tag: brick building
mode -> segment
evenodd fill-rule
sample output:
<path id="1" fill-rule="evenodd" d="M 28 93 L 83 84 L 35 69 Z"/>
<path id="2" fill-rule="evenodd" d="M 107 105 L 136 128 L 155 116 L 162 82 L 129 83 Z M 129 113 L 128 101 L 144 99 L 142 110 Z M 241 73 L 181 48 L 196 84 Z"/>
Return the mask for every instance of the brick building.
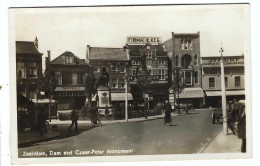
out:
<path id="1" fill-rule="evenodd" d="M 57 86 L 55 90 L 55 92 L 54 99 L 58 101 L 58 110 L 67 110 L 76 108 L 77 109 L 81 109 L 85 104 L 85 92 L 84 79 L 87 68 L 88 70 L 88 65 L 85 61 L 84 59 L 81 59 L 76 56 L 71 52 L 67 51 L 62 54 L 53 60 L 51 60 L 50 50 L 49 52 L 48 50 L 48 57 L 46 57 L 46 67 L 48 64 L 55 70 L 55 74 L 57 82 Z"/>
<path id="2" fill-rule="evenodd" d="M 37 92 L 36 94 L 37 87 L 37 84 L 39 80 L 42 76 L 42 56 L 43 54 L 39 52 L 38 47 L 38 41 L 37 37 L 36 37 L 34 42 L 26 41 L 16 41 L 16 68 L 17 88 L 17 92 L 29 99 L 36 99 Z"/>
<path id="3" fill-rule="evenodd" d="M 183 75 L 184 76 L 185 88 L 180 94 L 180 100 L 184 102 L 188 101 L 193 103 L 196 107 L 201 107 L 204 103 L 204 94 L 202 89 L 201 72 L 200 49 L 200 33 L 176 33 L 172 32 L 172 38 L 171 38 L 164 42 L 164 44 L 169 56 L 171 64 L 171 70 L 168 70 L 171 72 L 173 68 L 178 67 L 180 67 Z M 169 74 L 172 75 L 172 73 Z"/>
<path id="4" fill-rule="evenodd" d="M 129 85 L 129 79 L 125 80 L 125 76 L 129 73 L 129 58 L 126 52 L 123 48 L 118 48 L 96 47 L 92 47 L 89 45 L 87 45 L 87 49 L 86 58 L 87 63 L 94 68 L 94 73 L 96 78 L 97 78 L 101 75 L 101 71 L 104 70 L 108 73 L 109 77 L 108 85 L 110 89 L 111 93 L 111 100 L 112 106 L 116 103 L 121 102 L 121 103 L 125 101 L 125 88 L 128 88 L 128 92 L 129 92 L 129 86 L 126 87 L 126 82 L 124 81 L 127 81 L 127 85 Z M 128 99 L 129 101 L 133 99 L 132 94 L 128 93 Z M 92 102 L 96 100 L 95 96 L 92 100 Z"/>
<path id="5" fill-rule="evenodd" d="M 146 55 L 146 61 L 147 69 L 151 71 L 152 81 L 150 85 L 150 95 L 155 102 L 161 101 L 165 101 L 169 97 L 165 94 L 168 94 L 168 90 L 169 86 L 168 81 L 168 63 L 169 59 L 163 45 L 161 43 L 161 37 L 128 37 L 126 45 L 127 51 L 130 57 L 131 69 L 130 73 L 131 79 L 131 92 L 133 95 L 135 101 L 139 102 L 143 102 L 143 96 L 142 91 L 138 88 L 136 80 L 136 71 L 137 67 L 140 67 L 141 61 L 141 55 Z"/>
<path id="6" fill-rule="evenodd" d="M 227 56 L 223 57 L 224 63 L 225 83 L 227 100 L 240 99 L 245 99 L 245 95 L 244 64 L 244 57 L 243 55 L 241 56 Z M 220 61 L 221 57 L 202 57 L 202 80 L 203 90 L 205 91 L 206 95 L 206 101 L 209 106 L 218 106 L 221 100 L 221 74 Z"/>

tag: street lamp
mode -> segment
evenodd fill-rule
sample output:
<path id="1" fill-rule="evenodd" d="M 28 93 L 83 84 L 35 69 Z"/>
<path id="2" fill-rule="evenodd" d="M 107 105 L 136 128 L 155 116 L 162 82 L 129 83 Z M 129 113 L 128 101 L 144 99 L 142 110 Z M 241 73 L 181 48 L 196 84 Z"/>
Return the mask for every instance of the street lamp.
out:
<path id="1" fill-rule="evenodd" d="M 220 62 L 221 66 L 221 84 L 222 100 L 222 106 L 223 122 L 223 130 L 224 134 L 228 135 L 226 134 L 228 134 L 227 121 L 227 117 L 226 102 L 226 95 L 225 86 L 224 71 L 223 53 L 224 51 L 222 47 L 221 47 L 219 52 L 221 53 L 221 58 Z"/>
<path id="2" fill-rule="evenodd" d="M 125 119 L 127 123 L 128 121 L 128 73 L 126 68 L 126 74 L 123 78 L 125 82 Z"/>

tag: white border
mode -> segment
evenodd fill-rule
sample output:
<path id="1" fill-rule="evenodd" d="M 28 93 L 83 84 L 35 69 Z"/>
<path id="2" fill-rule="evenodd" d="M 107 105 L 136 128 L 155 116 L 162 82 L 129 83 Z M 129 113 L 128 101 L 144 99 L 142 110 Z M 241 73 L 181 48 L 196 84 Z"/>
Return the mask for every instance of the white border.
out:
<path id="1" fill-rule="evenodd" d="M 62 1 L 58 0 L 54 2 L 48 1 L 39 2 L 33 1 L 18 1 L 13 1 L 8 3 L 5 1 L 1 3 L 1 49 L 4 56 L 1 56 L 1 74 L 0 72 L 1 80 L 0 84 L 4 86 L 0 94 L 0 101 L 4 101 L 1 109 L 9 110 L 8 106 L 9 100 L 8 94 L 9 96 L 7 85 L 9 81 L 8 80 L 8 46 L 6 41 L 8 40 L 7 31 L 7 8 L 12 6 L 21 7 L 30 5 L 31 6 L 51 6 L 55 5 L 72 6 L 93 5 L 110 4 L 125 4 L 130 3 L 129 1 L 123 3 L 120 1 L 111 1 L 87 2 L 79 0 L 75 4 L 75 1 L 68 1 L 66 0 Z M 254 152 L 253 159 L 241 160 L 234 160 L 200 161 L 187 161 L 165 162 L 161 162 L 156 164 L 167 164 L 173 163 L 176 165 L 205 165 L 220 165 L 224 163 L 228 165 L 255 165 L 260 163 L 258 158 L 257 160 L 257 154 L 259 154 L 259 148 L 253 148 Z M 8 111 L 2 111 L 1 116 L 2 116 L 1 120 L 5 127 L 1 125 L 4 136 L 2 136 L 2 155 L 1 162 L 5 165 L 10 165 L 9 150 L 9 144 L 10 146 L 9 137 L 9 118 Z M 256 3 L 252 1 L 246 1 L 251 3 L 253 15 L 252 13 L 253 20 L 252 31 L 253 34 L 251 38 L 255 37 L 252 44 L 253 49 L 252 60 L 252 71 L 255 72 L 259 71 L 256 67 L 258 66 L 256 57 L 257 55 L 255 51 L 258 46 L 255 35 L 260 28 L 255 26 L 257 21 L 257 15 Z M 253 130 L 256 132 L 253 132 L 254 137 L 253 138 L 254 147 L 259 147 L 259 133 L 257 136 L 257 117 L 259 117 L 257 108 L 255 106 L 257 95 L 256 88 L 258 79 L 253 76 L 257 76 L 256 74 L 252 76 L 253 91 L 253 107 L 256 111 L 253 110 Z M 144 1 L 132 1 L 131 0 L 131 4 L 144 4 Z M 218 3 L 237 2 L 246 2 L 244 1 L 217 1 Z M 187 1 L 177 2 L 178 3 L 193 3 L 195 2 L 185 0 Z M 157 163 L 152 162 L 147 162 L 144 164 L 154 165 Z M 171 1 L 160 1 L 160 3 L 174 3 Z M 195 3 L 210 3 L 204 0 L 205 1 L 198 1 Z M 149 1 L 150 4 L 156 4 L 157 2 L 153 1 Z M 123 164 L 121 163 L 109 163 L 114 165 L 117 164 Z M 127 165 L 132 163 L 123 163 Z M 248 84 L 245 86 L 251 86 Z M 2 78 L 3 74 L 5 76 Z"/>

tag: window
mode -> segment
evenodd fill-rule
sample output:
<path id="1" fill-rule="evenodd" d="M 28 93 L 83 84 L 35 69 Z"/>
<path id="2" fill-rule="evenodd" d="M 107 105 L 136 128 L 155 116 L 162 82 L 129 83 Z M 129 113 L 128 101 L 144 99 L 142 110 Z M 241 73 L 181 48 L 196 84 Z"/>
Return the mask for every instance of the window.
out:
<path id="1" fill-rule="evenodd" d="M 210 77 L 209 80 L 209 88 L 215 88 L 215 78 L 214 77 Z"/>
<path id="2" fill-rule="evenodd" d="M 198 64 L 198 56 L 196 55 L 194 55 L 194 65 L 197 66 Z"/>
<path id="3" fill-rule="evenodd" d="M 240 76 L 236 76 L 235 79 L 235 87 L 240 87 L 241 85 L 241 83 Z"/>
<path id="4" fill-rule="evenodd" d="M 29 77 L 37 77 L 37 72 L 36 63 L 29 63 L 28 66 L 29 73 Z"/>
<path id="5" fill-rule="evenodd" d="M 152 58 L 153 52 L 154 51 L 148 50 L 147 50 L 146 54 L 148 58 Z"/>
<path id="6" fill-rule="evenodd" d="M 74 57 L 70 56 L 65 56 L 65 63 L 70 64 L 72 64 L 74 60 Z"/>
<path id="7" fill-rule="evenodd" d="M 125 80 L 123 79 L 120 80 L 121 88 L 124 89 L 126 84 L 125 85 Z"/>
<path id="8" fill-rule="evenodd" d="M 26 75 L 25 72 L 26 74 L 25 69 L 25 64 L 23 63 L 18 62 L 17 65 L 17 77 L 20 78 L 25 78 L 26 76 Z"/>
<path id="9" fill-rule="evenodd" d="M 192 85 L 192 73 L 189 71 L 185 71 L 184 74 L 185 80 L 185 84 L 188 85 Z"/>
<path id="10" fill-rule="evenodd" d="M 77 85 L 77 73 L 72 73 L 72 85 Z"/>
<path id="11" fill-rule="evenodd" d="M 179 55 L 176 55 L 176 66 L 178 66 L 179 62 Z"/>
<path id="12" fill-rule="evenodd" d="M 165 80 L 165 70 L 161 69 L 159 69 L 159 80 Z"/>
<path id="13" fill-rule="evenodd" d="M 165 60 L 159 60 L 159 65 L 165 65 Z"/>
<path id="14" fill-rule="evenodd" d="M 117 79 L 112 79 L 111 84 L 112 82 L 112 88 L 117 88 Z"/>
<path id="15" fill-rule="evenodd" d="M 29 97 L 31 99 L 36 99 L 37 97 L 36 98 L 37 95 L 36 90 L 32 90 L 31 92 L 30 90 Z"/>
<path id="16" fill-rule="evenodd" d="M 198 72 L 196 70 L 194 73 L 194 80 L 195 84 L 198 84 Z"/>
<path id="17" fill-rule="evenodd" d="M 117 67 L 116 64 L 112 64 L 111 67 L 111 71 L 117 71 Z"/>
<path id="18" fill-rule="evenodd" d="M 125 69 L 127 68 L 123 67 L 120 67 L 120 73 L 125 73 Z"/>
<path id="19" fill-rule="evenodd" d="M 225 77 L 225 86 L 227 89 L 228 85 L 228 77 Z"/>
<path id="20" fill-rule="evenodd" d="M 193 49 L 192 46 L 192 41 L 190 40 L 184 39 L 186 40 L 181 40 L 181 44 L 182 50 L 192 50 Z"/>
<path id="21" fill-rule="evenodd" d="M 55 77 L 57 81 L 57 85 L 62 85 L 62 76 L 60 72 L 56 72 L 55 75 Z"/>
<path id="22" fill-rule="evenodd" d="M 137 60 L 132 60 L 132 65 L 139 65 L 139 61 Z"/>
<path id="23" fill-rule="evenodd" d="M 132 69 L 132 75 L 135 76 L 136 74 L 136 69 Z"/>

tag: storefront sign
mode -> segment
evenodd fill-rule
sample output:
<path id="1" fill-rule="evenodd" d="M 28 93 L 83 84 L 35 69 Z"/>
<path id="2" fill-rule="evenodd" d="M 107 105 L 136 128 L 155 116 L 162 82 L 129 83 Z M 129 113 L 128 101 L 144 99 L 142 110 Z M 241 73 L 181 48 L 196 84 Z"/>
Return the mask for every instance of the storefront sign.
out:
<path id="1" fill-rule="evenodd" d="M 239 66 L 244 65 L 244 58 L 238 57 L 224 57 L 224 65 L 227 66 Z M 221 58 L 219 57 L 217 58 L 202 58 L 202 65 L 205 66 L 220 66 L 220 62 Z"/>
<path id="2" fill-rule="evenodd" d="M 127 44 L 144 44 L 148 43 L 153 44 L 158 44 L 162 42 L 162 38 L 160 37 L 127 37 Z"/>
<path id="3" fill-rule="evenodd" d="M 56 87 L 55 91 L 84 91 L 85 89 L 85 87 Z"/>

